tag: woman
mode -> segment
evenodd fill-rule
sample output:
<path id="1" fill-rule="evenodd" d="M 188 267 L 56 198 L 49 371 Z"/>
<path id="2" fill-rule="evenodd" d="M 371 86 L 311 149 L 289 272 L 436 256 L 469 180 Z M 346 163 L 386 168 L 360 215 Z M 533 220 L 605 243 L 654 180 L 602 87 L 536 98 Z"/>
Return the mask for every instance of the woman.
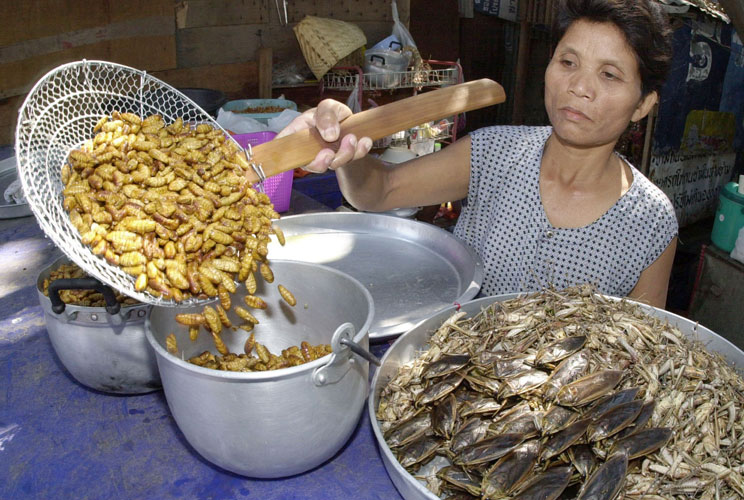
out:
<path id="1" fill-rule="evenodd" d="M 472 245 L 483 259 L 485 272 L 481 293 L 487 295 L 536 290 L 549 285 L 559 288 L 584 283 L 595 284 L 601 293 L 629 297 L 664 308 L 678 232 L 674 211 L 666 195 L 613 150 L 629 123 L 643 119 L 655 104 L 672 55 L 669 24 L 653 0 L 561 0 L 555 28 L 557 45 L 545 73 L 545 105 L 552 127 L 489 127 L 476 131 L 439 152 L 391 167 L 366 155 L 371 146 L 370 138 L 343 137 L 338 151 L 323 149 L 306 169 L 316 172 L 335 169 L 342 193 L 353 206 L 364 211 L 382 211 L 405 206 L 428 205 L 467 198 L 454 233 Z M 317 127 L 324 140 L 335 141 L 340 133 L 338 123 L 351 113 L 342 103 L 326 100 L 294 121 L 279 135 L 286 135 L 302 128 Z"/>

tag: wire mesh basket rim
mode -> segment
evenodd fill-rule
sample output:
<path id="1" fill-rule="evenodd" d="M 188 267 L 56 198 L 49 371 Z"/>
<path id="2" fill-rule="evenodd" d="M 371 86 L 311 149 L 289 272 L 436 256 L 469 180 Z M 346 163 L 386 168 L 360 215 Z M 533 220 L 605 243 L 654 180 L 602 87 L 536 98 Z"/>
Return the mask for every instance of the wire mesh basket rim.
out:
<path id="1" fill-rule="evenodd" d="M 56 107 L 75 97 L 79 98 L 87 105 L 104 107 L 104 100 L 95 100 L 102 96 L 126 99 L 139 105 L 139 109 L 152 108 L 162 115 L 162 108 L 158 111 L 156 106 L 162 100 L 183 111 L 184 115 L 195 116 L 194 124 L 207 123 L 223 132 L 236 146 L 250 157 L 250 150 L 246 150 L 202 108 L 187 96 L 174 87 L 142 70 L 109 61 L 83 59 L 59 65 L 48 72 L 37 81 L 29 92 L 18 111 L 18 121 L 15 137 L 15 145 L 19 176 L 30 207 L 42 230 L 69 259 L 77 264 L 83 271 L 124 294 L 150 305 L 174 307 L 204 303 L 211 299 L 192 298 L 177 302 L 134 289 L 134 277 L 125 273 L 118 267 L 93 254 L 90 247 L 83 245 L 77 230 L 70 231 L 71 224 L 68 214 L 66 222 L 55 216 L 54 202 L 59 200 L 37 199 L 36 181 L 40 180 L 43 193 L 61 193 L 62 183 L 54 187 L 50 178 L 54 168 L 61 168 L 70 152 L 94 136 L 92 128 L 84 139 L 63 144 L 39 141 L 50 126 L 42 121 L 48 119 Z M 97 77 L 103 79 L 119 72 L 137 81 L 134 94 L 117 94 L 113 84 L 110 88 L 93 88 L 88 78 L 92 81 Z M 68 125 L 89 115 L 80 111 L 79 106 L 59 120 Z M 143 100 L 143 89 L 147 86 L 152 91 L 159 92 L 152 103 Z M 71 91 L 83 85 L 74 76 L 81 76 L 90 86 L 82 91 Z M 63 126 L 49 136 L 55 139 L 66 136 Z M 64 152 L 62 162 L 54 161 L 49 157 L 59 152 L 57 147 Z M 45 94 L 54 95 L 60 88 L 60 94 L 44 103 Z M 55 76 L 70 76 L 61 83 L 54 81 Z M 66 225 L 66 233 L 56 226 Z M 78 70 L 82 70 L 81 75 L 71 75 Z M 37 143 L 41 144 L 40 148 L 32 148 Z M 98 119 L 105 113 L 98 113 Z"/>

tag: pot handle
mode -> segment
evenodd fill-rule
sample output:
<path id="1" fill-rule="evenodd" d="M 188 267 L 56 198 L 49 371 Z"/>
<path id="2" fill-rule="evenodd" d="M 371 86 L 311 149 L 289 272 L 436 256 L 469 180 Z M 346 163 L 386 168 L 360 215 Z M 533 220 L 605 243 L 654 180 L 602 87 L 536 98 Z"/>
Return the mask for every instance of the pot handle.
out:
<path id="1" fill-rule="evenodd" d="M 350 368 L 348 361 L 352 352 L 379 366 L 381 361 L 368 351 L 352 341 L 355 333 L 353 323 L 347 322 L 338 327 L 334 333 L 331 341 L 332 353 L 331 358 L 328 363 L 315 369 L 312 375 L 313 381 L 316 386 L 322 386 L 339 382 Z"/>
<path id="2" fill-rule="evenodd" d="M 86 278 L 70 278 L 54 280 L 49 285 L 48 290 L 53 312 L 59 314 L 65 311 L 66 304 L 61 299 L 59 295 L 59 290 L 82 289 L 88 289 L 97 291 L 103 295 L 106 302 L 106 311 L 110 314 L 117 314 L 120 310 L 121 305 L 117 300 L 111 287 L 105 285 L 95 278 L 90 277 Z"/>

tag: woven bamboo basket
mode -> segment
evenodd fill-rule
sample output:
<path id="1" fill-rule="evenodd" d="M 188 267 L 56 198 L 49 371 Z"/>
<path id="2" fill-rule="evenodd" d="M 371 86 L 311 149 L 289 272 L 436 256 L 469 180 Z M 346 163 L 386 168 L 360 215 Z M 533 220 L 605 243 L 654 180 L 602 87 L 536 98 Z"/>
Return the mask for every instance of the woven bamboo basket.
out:
<path id="1" fill-rule="evenodd" d="M 302 21 L 295 25 L 293 29 L 305 59 L 316 78 L 320 79 L 333 67 L 366 44 L 366 37 L 360 28 L 352 23 L 331 19 L 312 16 L 306 16 Z"/>

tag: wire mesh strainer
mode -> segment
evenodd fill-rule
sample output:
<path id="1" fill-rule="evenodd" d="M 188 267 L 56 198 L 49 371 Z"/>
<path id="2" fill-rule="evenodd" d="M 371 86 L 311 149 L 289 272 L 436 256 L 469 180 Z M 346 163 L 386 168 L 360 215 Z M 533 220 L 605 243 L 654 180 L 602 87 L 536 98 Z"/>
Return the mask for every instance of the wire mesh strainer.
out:
<path id="1" fill-rule="evenodd" d="M 174 88 L 142 71 L 106 61 L 87 61 L 83 60 L 59 66 L 42 77 L 31 90 L 20 109 L 15 144 L 19 175 L 27 202 L 45 234 L 73 261 L 87 273 L 127 295 L 143 302 L 155 305 L 172 306 L 194 304 L 198 299 L 177 302 L 134 290 L 135 278 L 98 256 L 82 243 L 80 236 L 63 207 L 61 170 L 71 151 L 93 137 L 93 129 L 101 116 L 110 115 L 114 110 L 134 113 L 143 117 L 159 113 L 168 124 L 180 117 L 189 124 L 207 123 L 218 129 L 224 130 L 199 106 Z"/>

